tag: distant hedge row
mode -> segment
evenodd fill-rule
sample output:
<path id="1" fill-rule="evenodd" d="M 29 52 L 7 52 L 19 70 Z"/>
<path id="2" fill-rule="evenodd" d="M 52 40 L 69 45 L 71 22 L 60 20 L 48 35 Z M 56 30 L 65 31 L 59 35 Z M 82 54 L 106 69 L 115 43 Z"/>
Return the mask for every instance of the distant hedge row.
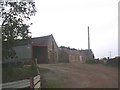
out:
<path id="1" fill-rule="evenodd" d="M 120 57 L 117 57 L 112 59 L 106 60 L 96 60 L 98 59 L 94 60 L 86 60 L 86 63 L 89 64 L 104 64 L 109 66 L 118 67 L 120 68 Z"/>
<path id="2" fill-rule="evenodd" d="M 86 63 L 89 64 L 99 64 L 99 61 L 97 60 L 86 60 Z"/>

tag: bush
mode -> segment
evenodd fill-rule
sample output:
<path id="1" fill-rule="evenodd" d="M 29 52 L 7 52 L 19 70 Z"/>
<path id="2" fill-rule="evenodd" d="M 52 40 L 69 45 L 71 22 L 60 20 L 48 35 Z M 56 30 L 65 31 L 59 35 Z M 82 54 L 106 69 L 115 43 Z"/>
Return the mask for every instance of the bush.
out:
<path id="1" fill-rule="evenodd" d="M 106 65 L 108 66 L 117 67 L 119 68 L 120 66 L 117 64 L 119 64 L 117 59 L 110 59 L 112 60 L 108 60 Z"/>
<path id="2" fill-rule="evenodd" d="M 32 65 L 31 66 L 27 66 L 17 67 L 12 67 L 2 68 L 2 81 L 3 83 L 8 82 L 10 82 L 24 79 L 36 76 L 37 74 L 38 76 L 38 73 L 36 67 L 37 66 Z"/>
<path id="3" fill-rule="evenodd" d="M 12 62 L 5 62 L 7 63 L 2 63 L 2 68 L 7 68 L 11 67 L 9 68 L 16 67 L 22 67 L 24 64 L 21 62 L 16 62 L 18 63 Z"/>
<path id="4" fill-rule="evenodd" d="M 99 61 L 97 60 L 86 60 L 86 63 L 89 64 L 99 64 Z"/>
<path id="5" fill-rule="evenodd" d="M 104 61 L 103 60 L 99 60 L 99 64 L 104 64 Z"/>

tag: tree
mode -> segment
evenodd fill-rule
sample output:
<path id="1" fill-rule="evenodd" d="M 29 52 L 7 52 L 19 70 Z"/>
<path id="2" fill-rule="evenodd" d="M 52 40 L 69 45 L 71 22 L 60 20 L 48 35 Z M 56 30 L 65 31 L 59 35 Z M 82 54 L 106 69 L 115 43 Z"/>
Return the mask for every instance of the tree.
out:
<path id="1" fill-rule="evenodd" d="M 36 11 L 35 4 L 35 2 L 1 2 L 0 5 L 1 8 L 0 13 L 1 11 L 0 15 L 1 21 L 2 39 L 2 58 L 4 59 L 9 58 L 13 58 L 15 56 L 15 52 L 12 47 L 15 45 L 15 41 L 18 40 L 27 39 L 31 38 L 31 36 L 29 30 L 30 25 L 32 25 L 32 23 L 29 23 L 30 17 L 35 15 Z"/>

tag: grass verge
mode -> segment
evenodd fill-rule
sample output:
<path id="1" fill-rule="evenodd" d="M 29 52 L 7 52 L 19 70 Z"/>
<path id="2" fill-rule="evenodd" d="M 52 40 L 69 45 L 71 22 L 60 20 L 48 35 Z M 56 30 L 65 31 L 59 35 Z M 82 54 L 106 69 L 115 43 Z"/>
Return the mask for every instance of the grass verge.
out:
<path id="1" fill-rule="evenodd" d="M 7 68 L 9 67 L 6 68 L 2 68 L 2 83 L 10 82 L 24 79 L 36 76 L 38 74 L 37 71 L 36 67 L 33 65 L 32 66 L 28 66 L 16 67 L 11 67 Z"/>
<path id="2" fill-rule="evenodd" d="M 44 68 L 39 68 L 40 73 L 41 77 L 41 83 L 42 81 L 41 86 L 43 88 L 60 88 L 60 84 L 57 84 L 59 83 L 55 80 L 49 79 L 46 77 L 46 73 L 47 74 L 52 72 L 48 69 Z"/>
<path id="3" fill-rule="evenodd" d="M 46 83 L 46 88 L 60 88 L 60 87 L 57 82 L 56 82 L 52 80 L 48 80 Z"/>

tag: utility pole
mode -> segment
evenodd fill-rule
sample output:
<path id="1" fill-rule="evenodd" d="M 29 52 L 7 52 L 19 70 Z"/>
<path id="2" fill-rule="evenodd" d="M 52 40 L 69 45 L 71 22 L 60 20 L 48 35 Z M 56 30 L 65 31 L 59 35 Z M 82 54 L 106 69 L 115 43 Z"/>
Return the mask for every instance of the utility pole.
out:
<path id="1" fill-rule="evenodd" d="M 89 25 L 88 27 L 88 50 L 90 50 L 90 36 L 89 29 Z"/>
<path id="2" fill-rule="evenodd" d="M 109 54 L 110 52 L 110 57 L 111 59 L 111 54 L 112 52 L 110 50 Z"/>
<path id="3" fill-rule="evenodd" d="M 90 57 L 90 36 L 89 29 L 89 25 L 88 27 L 88 60 L 92 59 Z"/>

